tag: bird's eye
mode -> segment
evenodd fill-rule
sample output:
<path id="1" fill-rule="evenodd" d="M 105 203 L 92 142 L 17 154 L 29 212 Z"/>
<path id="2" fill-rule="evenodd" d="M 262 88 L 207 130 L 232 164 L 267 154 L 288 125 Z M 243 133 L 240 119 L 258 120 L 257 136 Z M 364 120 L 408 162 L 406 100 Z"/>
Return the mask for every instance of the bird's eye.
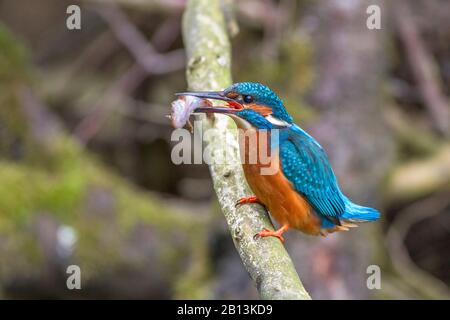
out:
<path id="1" fill-rule="evenodd" d="M 253 97 L 250 95 L 244 95 L 243 97 L 243 101 L 246 103 L 252 103 L 253 101 Z"/>

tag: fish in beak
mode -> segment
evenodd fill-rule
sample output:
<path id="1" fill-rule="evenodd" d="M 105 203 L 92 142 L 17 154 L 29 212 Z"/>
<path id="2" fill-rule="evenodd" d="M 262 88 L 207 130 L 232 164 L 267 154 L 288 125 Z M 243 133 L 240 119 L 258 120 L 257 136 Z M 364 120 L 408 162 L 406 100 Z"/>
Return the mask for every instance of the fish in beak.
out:
<path id="1" fill-rule="evenodd" d="M 244 108 L 240 103 L 228 97 L 221 91 L 212 91 L 208 92 L 182 92 L 174 94 L 179 98 L 172 102 L 172 108 L 171 113 L 168 117 L 172 120 L 172 124 L 174 128 L 182 128 L 187 124 L 189 128 L 193 128 L 189 121 L 189 118 L 192 113 L 213 113 L 232 114 Z M 223 101 L 227 104 L 224 106 L 214 106 L 211 100 Z"/>
<path id="2" fill-rule="evenodd" d="M 206 92 L 183 92 L 174 94 L 177 96 L 191 96 L 202 99 L 217 100 L 226 102 L 226 106 L 216 106 L 200 107 L 195 109 L 194 112 L 213 113 L 234 113 L 244 108 L 242 104 L 226 96 L 223 91 L 208 91 Z"/>

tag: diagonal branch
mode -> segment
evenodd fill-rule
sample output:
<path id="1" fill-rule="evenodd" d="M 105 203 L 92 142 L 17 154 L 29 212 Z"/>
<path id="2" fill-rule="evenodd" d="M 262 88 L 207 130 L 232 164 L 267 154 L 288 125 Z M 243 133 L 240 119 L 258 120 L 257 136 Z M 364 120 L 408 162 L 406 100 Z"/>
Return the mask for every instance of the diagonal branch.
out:
<path id="1" fill-rule="evenodd" d="M 184 67 L 184 50 L 180 49 L 175 50 L 162 54 L 157 52 L 153 46 L 120 9 L 113 3 L 103 6 L 97 6 L 97 11 L 102 18 L 106 21 L 115 36 L 129 51 L 137 62 L 132 66 L 112 84 L 94 106 L 89 115 L 85 117 L 75 129 L 75 134 L 83 143 L 87 143 L 99 130 L 103 124 L 110 108 L 114 106 L 114 101 L 136 89 L 149 75 L 157 75 L 176 71 Z M 175 32 L 175 36 L 166 37 L 165 41 L 159 41 L 168 47 L 176 39 L 174 37 L 179 33 Z M 163 34 L 173 30 L 169 26 L 163 25 L 165 30 L 162 33 L 157 30 L 156 34 Z"/>
<path id="2" fill-rule="evenodd" d="M 143 35 L 117 6 L 112 4 L 108 6 L 99 7 L 97 11 L 108 24 L 121 43 L 123 43 L 139 64 L 150 74 L 163 74 L 178 70 L 184 66 L 184 50 L 176 50 L 162 54 L 158 53 Z"/>
<path id="3" fill-rule="evenodd" d="M 404 1 L 397 1 L 395 5 L 394 9 L 399 35 L 405 47 L 405 51 L 420 92 L 425 105 L 428 109 L 437 129 L 441 131 L 445 136 L 449 136 L 450 132 L 450 104 L 447 100 L 441 89 L 442 86 L 439 79 L 438 69 L 430 53 L 427 49 L 420 35 L 417 25 L 414 23 L 414 19 L 409 7 Z"/>
<path id="4" fill-rule="evenodd" d="M 206 128 L 213 126 L 216 130 L 214 135 L 210 135 L 206 141 L 213 157 L 210 169 L 214 186 L 223 213 L 227 221 L 234 243 L 245 266 L 251 277 L 256 283 L 261 299 L 310 299 L 309 295 L 304 288 L 296 272 L 291 259 L 278 239 L 270 238 L 254 240 L 253 236 L 263 228 L 273 228 L 269 218 L 264 209 L 245 205 L 236 210 L 234 206 L 239 197 L 249 196 L 251 192 L 245 182 L 238 152 L 238 142 L 235 136 L 226 142 L 228 148 L 233 148 L 233 155 L 227 159 L 227 164 L 220 164 L 214 163 L 214 155 L 222 154 L 223 142 L 224 138 L 233 126 L 232 121 L 224 116 L 216 116 L 214 123 L 203 117 L 203 123 Z M 223 15 L 220 9 L 218 0 L 189 0 L 184 16 L 183 25 L 183 36 L 187 52 L 187 79 L 190 90 L 219 90 L 231 84 L 230 61 L 230 45 Z"/>

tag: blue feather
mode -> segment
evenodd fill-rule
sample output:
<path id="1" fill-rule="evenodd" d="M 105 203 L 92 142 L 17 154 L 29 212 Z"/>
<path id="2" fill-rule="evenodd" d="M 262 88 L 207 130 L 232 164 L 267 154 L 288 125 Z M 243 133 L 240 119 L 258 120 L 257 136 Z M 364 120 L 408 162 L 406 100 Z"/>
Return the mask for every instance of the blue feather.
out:
<path id="1" fill-rule="evenodd" d="M 257 104 L 270 106 L 272 108 L 273 116 L 292 124 L 293 119 L 287 112 L 281 99 L 268 87 L 259 83 L 251 82 L 242 82 L 240 83 L 236 83 L 231 86 L 225 90 L 225 94 L 229 92 L 234 92 L 243 95 L 249 95 L 253 96 Z"/>
<path id="2" fill-rule="evenodd" d="M 380 215 L 379 212 L 374 209 L 357 205 L 353 203 L 341 192 L 325 151 L 323 149 L 317 141 L 297 125 L 294 124 L 286 129 L 289 133 L 284 141 L 280 141 L 280 158 L 283 172 L 289 181 L 291 181 L 294 187 L 312 206 L 322 221 L 322 227 L 326 228 L 330 228 L 338 224 L 340 220 L 359 221 L 370 221 L 378 219 Z"/>
<path id="3" fill-rule="evenodd" d="M 342 216 L 343 219 L 357 222 L 360 221 L 372 221 L 376 220 L 380 218 L 380 214 L 376 209 L 368 207 L 361 206 L 352 202 L 347 198 L 345 198 L 346 200 L 346 209 L 343 215 Z"/>
<path id="4" fill-rule="evenodd" d="M 271 142 L 273 148 L 279 147 L 280 159 L 283 173 L 293 185 L 296 191 L 308 201 L 321 219 L 323 228 L 332 228 L 344 220 L 359 222 L 377 220 L 381 214 L 376 210 L 368 207 L 364 207 L 353 203 L 341 192 L 325 151 L 315 139 L 297 125 L 293 124 L 293 120 L 284 107 L 282 100 L 269 88 L 259 83 L 243 82 L 232 85 L 223 92 L 227 93 L 232 92 L 242 95 L 251 95 L 257 104 L 271 107 L 273 116 L 286 122 L 289 126 L 280 130 L 279 143 Z M 238 112 L 238 116 L 243 118 L 257 128 L 270 130 L 276 128 L 266 118 L 254 110 L 246 108 Z"/>

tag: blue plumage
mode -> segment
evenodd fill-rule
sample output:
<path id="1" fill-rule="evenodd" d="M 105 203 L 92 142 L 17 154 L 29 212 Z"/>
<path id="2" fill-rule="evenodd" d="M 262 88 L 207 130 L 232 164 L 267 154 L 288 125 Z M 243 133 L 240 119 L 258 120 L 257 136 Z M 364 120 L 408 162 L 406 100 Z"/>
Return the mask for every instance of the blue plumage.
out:
<path id="1" fill-rule="evenodd" d="M 258 104 L 263 105 L 270 106 L 273 112 L 273 116 L 292 124 L 293 119 L 287 112 L 285 108 L 281 99 L 269 88 L 259 83 L 251 82 L 242 82 L 240 83 L 236 83 L 231 86 L 224 91 L 225 95 L 230 92 L 235 92 L 254 97 L 254 102 Z"/>
<path id="2" fill-rule="evenodd" d="M 292 182 L 296 190 L 305 196 L 318 213 L 326 217 L 332 217 L 339 218 L 345 210 L 345 203 L 336 181 L 336 179 L 325 153 L 318 143 L 309 136 L 301 129 L 295 125 L 288 129 L 289 133 L 288 139 L 284 142 L 280 143 L 280 156 L 283 172 L 288 179 Z"/>
<path id="3" fill-rule="evenodd" d="M 375 209 L 354 204 L 340 191 L 336 178 L 325 152 L 318 142 L 301 128 L 295 124 L 285 109 L 281 99 L 271 90 L 267 87 L 258 83 L 243 82 L 235 84 L 224 92 L 231 91 L 254 97 L 255 103 L 270 106 L 273 111 L 273 116 L 290 124 L 281 130 L 279 146 L 280 160 L 283 172 L 286 177 L 293 185 L 296 191 L 306 198 L 321 219 L 323 228 L 330 228 L 339 224 L 341 220 L 358 221 L 371 221 L 380 218 L 380 213 Z M 237 114 L 259 129 L 274 129 L 274 125 L 261 115 L 252 109 L 244 109 Z"/>
<path id="4" fill-rule="evenodd" d="M 322 219 L 324 228 L 327 228 L 340 223 L 340 220 L 359 221 L 370 221 L 378 219 L 380 215 L 379 212 L 374 209 L 357 205 L 351 202 L 340 190 L 335 176 L 325 152 L 318 142 L 298 126 L 294 124 L 283 130 L 288 130 L 289 134 L 284 142 L 280 142 L 280 158 L 283 172 L 288 179 L 292 182 L 296 190 L 305 197 Z"/>
<path id="5" fill-rule="evenodd" d="M 374 221 L 380 217 L 380 213 L 375 209 L 358 205 L 349 200 L 340 190 L 336 177 L 332 169 L 326 153 L 316 140 L 294 123 L 292 117 L 287 113 L 282 101 L 270 88 L 258 83 L 244 82 L 234 84 L 225 90 L 218 92 L 199 92 L 183 93 L 203 98 L 223 100 L 229 104 L 225 107 L 218 107 L 198 108 L 203 112 L 212 112 L 223 113 L 232 115 L 240 127 L 246 130 L 251 126 L 259 130 L 269 130 L 278 129 L 279 135 L 271 134 L 272 139 L 271 144 L 272 151 L 278 150 L 282 174 L 273 174 L 272 178 L 268 178 L 258 173 L 259 164 L 245 164 L 244 169 L 247 180 L 258 198 L 253 196 L 240 199 L 239 204 L 255 202 L 259 200 L 265 205 L 282 226 L 276 231 L 264 230 L 257 234 L 262 237 L 274 236 L 283 241 L 282 233 L 291 227 L 296 228 L 310 234 L 326 234 L 331 232 L 345 230 L 354 225 L 348 222 Z M 255 130 L 249 130 L 250 134 L 254 134 Z M 279 139 L 273 139 L 276 135 Z"/>

